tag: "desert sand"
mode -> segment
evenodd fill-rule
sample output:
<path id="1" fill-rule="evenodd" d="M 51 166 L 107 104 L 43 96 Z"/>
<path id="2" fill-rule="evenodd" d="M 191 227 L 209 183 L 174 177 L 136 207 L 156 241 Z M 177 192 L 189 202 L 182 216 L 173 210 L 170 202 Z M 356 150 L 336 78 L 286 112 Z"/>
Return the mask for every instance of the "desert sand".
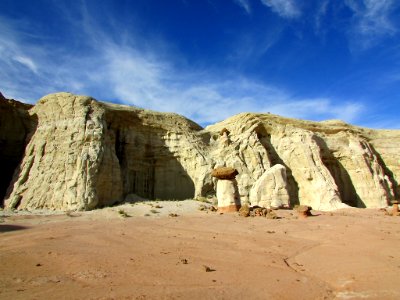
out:
<path id="1" fill-rule="evenodd" d="M 241 217 L 236 213 L 221 213 L 198 209 L 204 203 L 188 200 L 184 201 L 166 201 L 129 204 L 86 212 L 57 213 L 43 212 L 0 212 L 0 299 L 400 299 L 400 254 L 400 217 L 387 216 L 384 210 L 351 208 L 328 212 L 311 211 L 314 216 L 303 220 L 298 219 L 294 210 L 276 210 L 279 219 L 268 219 L 264 217 Z"/>

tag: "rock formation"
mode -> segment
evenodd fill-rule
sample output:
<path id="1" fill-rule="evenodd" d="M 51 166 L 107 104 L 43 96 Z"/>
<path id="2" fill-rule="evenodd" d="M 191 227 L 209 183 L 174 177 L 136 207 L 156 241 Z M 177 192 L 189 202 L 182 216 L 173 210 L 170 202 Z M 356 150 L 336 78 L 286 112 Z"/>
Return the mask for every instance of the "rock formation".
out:
<path id="1" fill-rule="evenodd" d="M 211 175 L 218 179 L 216 186 L 216 194 L 218 202 L 218 212 L 231 212 L 238 211 L 241 206 L 241 202 L 236 179 L 235 179 L 239 172 L 236 169 L 228 167 L 220 167 L 212 170 Z"/>
<path id="2" fill-rule="evenodd" d="M 289 193 L 287 187 L 287 183 L 286 168 L 282 165 L 276 164 L 266 171 L 254 184 L 250 191 L 250 202 L 252 206 L 259 206 L 267 208 L 279 208 L 284 206 L 289 208 L 290 204 L 290 200 Z"/>
<path id="3" fill-rule="evenodd" d="M 400 130 L 374 130 L 352 126 L 339 121 L 311 122 L 285 118 L 269 114 L 257 114 L 243 113 L 216 124 L 203 128 L 180 115 L 153 112 L 133 107 L 100 102 L 90 97 L 73 95 L 68 93 L 59 93 L 43 97 L 32 107 L 0 97 L 0 160 L 7 172 L 2 171 L 1 184 L 5 207 L 23 209 L 47 208 L 59 210 L 76 209 L 85 210 L 114 204 L 134 195 L 152 199 L 183 199 L 216 194 L 217 181 L 211 177 L 211 169 L 230 166 L 240 174 L 236 177 L 239 197 L 242 203 L 256 202 L 268 206 L 268 201 L 295 204 L 309 205 L 318 210 L 336 209 L 347 205 L 358 207 L 384 207 L 399 197 L 400 163 Z"/>
<path id="4" fill-rule="evenodd" d="M 217 181 L 216 190 L 216 194 L 218 201 L 218 212 L 234 212 L 239 210 L 241 206 L 240 197 L 238 191 L 237 181 L 234 179 L 221 179 Z"/>
<path id="5" fill-rule="evenodd" d="M 25 156 L 21 164 L 19 173 L 14 176 L 10 193 L 5 203 L 9 207 L 27 208 L 72 209 L 91 209 L 98 207 L 107 206 L 124 199 L 125 195 L 136 194 L 147 198 L 182 199 L 194 197 L 196 188 L 202 190 L 207 183 L 204 174 L 208 173 L 208 165 L 200 150 L 203 144 L 202 137 L 195 135 L 201 128 L 193 122 L 174 114 L 164 114 L 146 111 L 130 107 L 101 103 L 89 97 L 61 93 L 43 97 L 29 113 L 37 117 L 38 123 L 32 138 L 25 151 Z"/>
<path id="6" fill-rule="evenodd" d="M 235 179 L 238 174 L 238 172 L 236 169 L 228 167 L 221 167 L 212 170 L 211 173 L 212 176 L 218 179 Z"/>

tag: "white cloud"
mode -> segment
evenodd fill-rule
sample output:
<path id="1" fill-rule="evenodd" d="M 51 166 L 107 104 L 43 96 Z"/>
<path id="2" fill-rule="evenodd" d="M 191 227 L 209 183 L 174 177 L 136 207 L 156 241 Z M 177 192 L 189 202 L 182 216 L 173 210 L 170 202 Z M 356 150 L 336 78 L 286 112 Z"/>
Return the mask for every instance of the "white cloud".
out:
<path id="1" fill-rule="evenodd" d="M 302 99 L 292 97 L 289 93 L 275 87 L 260 83 L 241 77 L 236 77 L 228 79 L 222 79 L 214 74 L 203 73 L 199 74 L 180 74 L 176 77 L 177 70 L 172 66 L 163 62 L 149 61 L 128 48 L 114 47 L 108 47 L 106 51 L 104 75 L 108 78 L 103 78 L 118 99 L 122 99 L 126 103 L 160 111 L 180 113 L 200 123 L 212 123 L 242 112 L 269 112 L 292 117 L 319 120 L 337 118 L 343 119 L 348 122 L 355 121 L 364 107 L 360 104 L 336 104 L 328 99 Z M 185 77 L 190 79 L 185 81 Z"/>
<path id="2" fill-rule="evenodd" d="M 360 113 L 365 109 L 363 105 L 359 103 L 352 103 L 348 102 L 339 104 L 333 103 L 332 100 L 324 98 L 318 98 L 314 99 L 294 99 L 290 101 L 277 104 L 270 107 L 271 111 L 277 114 L 295 118 L 299 118 L 316 120 L 337 119 L 343 120 L 350 123 L 356 121 Z"/>
<path id="3" fill-rule="evenodd" d="M 240 6 L 249 14 L 251 13 L 251 8 L 249 0 L 234 0 L 234 2 Z"/>
<path id="4" fill-rule="evenodd" d="M 34 80 L 34 76 L 38 74 L 38 67 L 34 57 L 39 52 L 37 48 L 30 45 L 27 48 L 22 40 L 25 35 L 24 31 L 19 28 L 24 26 L 21 22 L 12 21 L 0 16 L 0 79 L 0 89 L 5 96 L 12 97 L 30 102 L 28 96 L 29 93 L 24 93 L 29 87 L 30 83 Z"/>
<path id="5" fill-rule="evenodd" d="M 354 26 L 353 33 L 362 38 L 362 47 L 370 47 L 378 38 L 394 34 L 398 31 L 396 27 L 389 18 L 396 5 L 395 0 L 364 0 L 360 1 L 352 0 L 345 0 L 345 4 L 354 12 Z"/>
<path id="6" fill-rule="evenodd" d="M 124 43 L 117 41 L 103 31 L 99 33 L 97 26 L 86 21 L 85 35 L 90 47 L 89 53 L 81 52 L 79 56 L 64 51 L 62 47 L 52 44 L 51 48 L 45 44 L 37 51 L 36 45 L 32 39 L 23 39 L 17 29 L 9 31 L 13 33 L 0 36 L 0 51 L 4 54 L 4 48 L 11 46 L 12 52 L 0 57 L 0 90 L 6 96 L 22 100 L 36 98 L 52 92 L 65 91 L 94 96 L 100 100 L 117 100 L 121 103 L 134 105 L 149 109 L 179 113 L 201 124 L 213 123 L 242 112 L 269 112 L 286 116 L 313 120 L 334 119 L 338 118 L 348 122 L 359 121 L 360 112 L 365 108 L 360 104 L 343 103 L 328 99 L 294 97 L 291 93 L 280 88 L 237 75 L 193 69 L 189 66 L 176 65 L 177 58 L 172 53 L 162 51 L 162 57 L 159 53 L 160 45 L 151 47 L 148 42 L 145 49 L 137 47 L 144 44 L 133 39 Z M 28 73 L 25 67 L 41 72 Z M 19 59 L 17 64 L 15 57 Z"/>
<path id="7" fill-rule="evenodd" d="M 269 7 L 276 13 L 285 18 L 296 18 L 300 16 L 301 12 L 299 8 L 296 4 L 295 0 L 261 0 L 261 1 L 264 5 Z"/>

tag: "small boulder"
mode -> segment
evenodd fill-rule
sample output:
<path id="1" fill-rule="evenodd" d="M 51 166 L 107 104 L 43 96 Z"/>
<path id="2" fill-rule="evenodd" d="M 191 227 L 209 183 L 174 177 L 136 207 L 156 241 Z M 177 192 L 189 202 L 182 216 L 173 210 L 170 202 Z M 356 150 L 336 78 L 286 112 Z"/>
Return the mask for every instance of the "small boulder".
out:
<path id="1" fill-rule="evenodd" d="M 243 217 L 247 217 L 250 216 L 250 207 L 246 204 L 244 204 L 239 210 L 239 215 Z"/>
<path id="2" fill-rule="evenodd" d="M 313 209 L 309 206 L 303 205 L 299 205 L 296 209 L 298 213 L 298 217 L 303 219 L 306 218 L 311 215 L 311 210 Z"/>

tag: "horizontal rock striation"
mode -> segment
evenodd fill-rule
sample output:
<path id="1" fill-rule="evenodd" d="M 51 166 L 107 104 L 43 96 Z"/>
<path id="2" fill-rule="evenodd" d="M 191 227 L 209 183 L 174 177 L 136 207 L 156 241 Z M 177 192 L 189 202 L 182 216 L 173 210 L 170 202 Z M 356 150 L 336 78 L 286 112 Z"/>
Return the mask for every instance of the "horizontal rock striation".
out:
<path id="1" fill-rule="evenodd" d="M 73 95 L 68 93 L 58 93 L 42 97 L 34 107 L 18 106 L 4 98 L 0 99 L 0 159 L 4 162 L 15 152 L 14 162 L 10 168 L 13 174 L 1 177 L 1 183 L 5 194 L 4 206 L 17 209 L 30 209 L 45 208 L 59 210 L 87 210 L 110 205 L 137 196 L 152 199 L 184 199 L 202 196 L 216 196 L 218 179 L 211 176 L 212 170 L 222 167 L 229 167 L 237 170 L 237 196 L 242 204 L 247 203 L 268 207 L 277 203 L 310 205 L 313 209 L 328 210 L 347 206 L 362 207 L 384 207 L 399 196 L 400 163 L 400 130 L 373 130 L 351 126 L 340 121 L 313 122 L 290 119 L 268 114 L 243 113 L 204 129 L 190 120 L 176 114 L 154 112 L 133 107 L 100 102 L 90 97 Z"/>

